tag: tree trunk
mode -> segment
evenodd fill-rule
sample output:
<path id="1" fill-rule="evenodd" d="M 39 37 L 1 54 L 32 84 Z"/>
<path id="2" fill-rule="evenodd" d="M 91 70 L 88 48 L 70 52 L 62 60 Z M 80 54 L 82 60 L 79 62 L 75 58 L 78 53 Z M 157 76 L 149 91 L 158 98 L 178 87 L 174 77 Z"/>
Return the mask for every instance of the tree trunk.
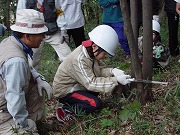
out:
<path id="1" fill-rule="evenodd" d="M 130 4 L 131 18 L 131 22 L 134 36 L 136 45 L 137 45 L 137 41 L 139 32 L 137 31 L 139 31 L 138 26 L 138 18 L 137 20 L 138 16 L 138 7 L 139 9 L 138 4 L 138 0 L 130 0 Z"/>
<path id="2" fill-rule="evenodd" d="M 142 65 L 143 78 L 147 80 L 152 80 L 152 71 L 153 73 L 152 66 L 152 55 L 153 49 L 152 49 L 153 44 L 152 37 L 152 1 L 150 0 L 144 0 L 142 1 L 143 9 L 143 67 Z M 145 87 L 141 94 L 141 98 L 140 100 L 142 104 L 144 104 L 148 101 L 152 101 L 153 96 L 152 95 L 152 85 L 148 84 L 147 83 Z"/>
<path id="3" fill-rule="evenodd" d="M 138 5 L 137 0 L 130 0 L 130 9 L 131 23 L 134 37 L 135 41 L 135 45 L 138 46 L 138 42 L 137 42 L 139 30 L 138 27 L 138 19 L 137 21 L 138 15 L 138 7 L 139 9 Z M 135 72 L 132 67 L 131 65 L 131 76 L 134 77 L 135 77 L 135 73 L 133 72 Z M 135 85 L 131 85 L 132 88 L 134 88 L 137 86 Z"/>
<path id="4" fill-rule="evenodd" d="M 9 0 L 7 0 L 6 3 L 7 12 L 6 19 L 6 25 L 8 33 L 9 36 L 10 34 L 9 30 L 10 32 L 10 20 L 9 22 L 10 18 L 10 5 L 9 7 L 10 3 Z"/>
<path id="5" fill-rule="evenodd" d="M 138 79 L 142 79 L 142 76 L 141 65 L 139 61 L 138 54 L 138 48 L 137 44 L 134 43 L 136 43 L 135 40 L 133 33 L 132 25 L 131 24 L 129 11 L 128 6 L 127 0 L 120 0 L 120 4 L 123 17 L 124 21 L 124 29 L 127 37 L 130 50 L 131 54 L 131 59 L 132 63 L 131 64 L 135 74 L 135 78 Z M 140 91 L 143 91 L 143 85 L 140 83 L 138 83 L 137 86 Z"/>

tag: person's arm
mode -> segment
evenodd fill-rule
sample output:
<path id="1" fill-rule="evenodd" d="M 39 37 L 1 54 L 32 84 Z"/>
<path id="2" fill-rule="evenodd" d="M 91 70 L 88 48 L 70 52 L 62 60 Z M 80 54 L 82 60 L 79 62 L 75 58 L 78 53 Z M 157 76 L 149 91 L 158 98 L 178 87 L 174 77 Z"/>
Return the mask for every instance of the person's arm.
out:
<path id="1" fill-rule="evenodd" d="M 17 9 L 17 10 L 22 9 L 26 9 L 26 6 L 27 0 L 18 0 Z"/>
<path id="2" fill-rule="evenodd" d="M 5 62 L 2 68 L 3 72 L 3 79 L 6 81 L 7 91 L 5 95 L 5 97 L 7 101 L 7 108 L 9 112 L 12 116 L 16 124 L 17 124 L 23 127 L 26 127 L 28 123 L 27 119 L 28 113 L 28 112 L 26 109 L 26 102 L 24 88 L 26 88 L 29 82 L 28 77 L 28 64 L 24 59 L 19 57 L 9 59 L 7 62 Z"/>
<path id="3" fill-rule="evenodd" d="M 108 7 L 112 5 L 120 3 L 119 2 L 119 0 L 98 0 L 99 5 L 103 7 Z"/>
<path id="4" fill-rule="evenodd" d="M 107 68 L 104 62 L 100 61 L 98 61 L 100 68 L 101 72 L 101 76 L 108 77 L 109 76 L 113 76 L 112 70 L 114 69 L 112 68 Z"/>
<path id="5" fill-rule="evenodd" d="M 72 61 L 74 62 L 73 66 L 75 67 L 73 67 L 75 70 L 75 75 L 73 76 L 77 77 L 75 79 L 88 90 L 91 91 L 105 93 L 111 92 L 115 87 L 116 86 L 118 85 L 117 79 L 114 77 L 108 76 L 110 77 L 97 77 L 94 73 L 92 67 L 89 67 L 83 59 L 78 59 L 78 63 L 77 60 Z"/>
<path id="6" fill-rule="evenodd" d="M 180 14 L 180 3 L 176 2 L 176 11 L 178 14 L 179 16 Z"/>

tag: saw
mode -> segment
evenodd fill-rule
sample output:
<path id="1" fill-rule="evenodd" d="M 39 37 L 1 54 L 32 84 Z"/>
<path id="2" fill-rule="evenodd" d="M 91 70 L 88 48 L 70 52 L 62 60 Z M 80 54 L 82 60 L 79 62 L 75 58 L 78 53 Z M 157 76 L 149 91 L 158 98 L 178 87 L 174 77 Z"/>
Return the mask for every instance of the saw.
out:
<path id="1" fill-rule="evenodd" d="M 136 80 L 135 78 L 134 78 L 127 79 L 131 82 L 142 83 L 148 83 L 155 84 L 159 84 L 168 85 L 168 82 L 162 82 L 158 81 L 146 80 Z"/>

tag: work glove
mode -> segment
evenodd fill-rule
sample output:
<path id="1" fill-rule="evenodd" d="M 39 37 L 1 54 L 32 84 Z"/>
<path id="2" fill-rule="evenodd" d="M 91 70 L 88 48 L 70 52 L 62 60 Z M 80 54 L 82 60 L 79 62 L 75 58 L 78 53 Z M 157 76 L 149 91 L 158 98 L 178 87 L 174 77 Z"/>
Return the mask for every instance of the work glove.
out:
<path id="1" fill-rule="evenodd" d="M 116 68 L 114 68 L 112 69 L 112 73 L 115 77 L 117 76 L 126 75 L 123 73 L 125 72 L 121 70 Z"/>
<path id="2" fill-rule="evenodd" d="M 130 80 L 127 80 L 132 77 L 129 75 L 119 75 L 121 76 L 116 76 L 117 81 L 121 84 L 124 85 L 129 84 L 127 83 L 131 83 Z"/>
<path id="3" fill-rule="evenodd" d="M 27 127 L 26 125 L 25 130 L 31 132 L 35 132 L 37 129 L 36 124 L 33 120 L 29 119 L 27 119 Z"/>
<path id="4" fill-rule="evenodd" d="M 62 30 L 60 31 L 61 39 L 60 38 L 61 42 L 60 40 L 61 44 L 65 42 L 64 41 L 67 43 L 69 43 L 69 37 L 67 33 L 67 30 Z"/>
<path id="5" fill-rule="evenodd" d="M 36 124 L 33 120 L 29 119 L 27 119 L 27 125 L 24 127 L 19 124 L 17 124 L 17 127 L 21 128 L 26 131 L 29 132 L 36 132 L 37 130 Z"/>
<path id="6" fill-rule="evenodd" d="M 39 95 L 42 96 L 42 91 L 45 90 L 48 96 L 48 99 L 52 99 L 51 98 L 53 94 L 53 92 L 51 87 L 46 81 L 43 76 L 38 76 L 36 80 L 37 82 Z"/>

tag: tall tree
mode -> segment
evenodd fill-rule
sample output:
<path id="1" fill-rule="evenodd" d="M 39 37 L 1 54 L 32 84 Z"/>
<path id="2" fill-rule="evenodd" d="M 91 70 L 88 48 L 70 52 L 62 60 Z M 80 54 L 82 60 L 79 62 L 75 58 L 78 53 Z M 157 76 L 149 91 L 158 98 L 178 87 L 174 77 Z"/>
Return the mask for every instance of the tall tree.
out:
<path id="1" fill-rule="evenodd" d="M 137 79 L 142 79 L 142 76 L 141 65 L 139 61 L 138 54 L 138 48 L 133 31 L 130 18 L 130 14 L 129 12 L 127 0 L 120 0 L 120 3 L 123 17 L 124 21 L 124 26 L 125 32 L 127 37 L 130 50 L 131 54 L 131 59 L 132 63 L 131 65 L 133 70 L 134 70 L 136 80 Z M 140 91 L 143 91 L 143 85 L 140 83 L 139 84 L 138 82 L 137 87 Z M 133 7 L 135 7 L 134 5 Z M 132 10 L 134 10 L 133 8 Z"/>
<path id="2" fill-rule="evenodd" d="M 153 52 L 153 48 L 152 25 L 152 1 L 150 0 L 144 0 L 142 1 L 143 13 L 143 65 L 142 70 L 143 74 L 143 78 L 147 80 L 152 80 L 152 76 L 153 68 L 152 70 Z M 141 93 L 141 101 L 142 103 L 146 103 L 146 101 L 152 101 L 153 96 L 152 95 L 152 84 L 146 84 L 145 88 L 144 89 Z"/>
<path id="3" fill-rule="evenodd" d="M 130 8 L 131 14 L 131 20 L 130 18 L 130 14 L 128 8 L 128 4 L 127 0 L 120 0 L 121 8 L 124 20 L 125 25 L 124 26 L 128 41 L 131 53 L 132 67 L 133 71 L 134 70 L 136 80 L 137 79 L 143 79 L 152 80 L 152 1 L 147 0 L 143 0 L 143 5 L 142 3 L 143 11 L 143 38 L 143 67 L 139 66 L 141 65 L 139 61 L 138 54 L 138 49 L 137 40 L 138 32 L 137 15 L 138 9 L 135 8 L 139 7 L 137 5 L 137 0 L 131 0 L 130 3 L 131 10 Z M 140 90 L 139 99 L 142 104 L 144 104 L 149 101 L 152 101 L 152 93 L 151 88 L 152 86 L 150 85 L 138 83 L 137 85 L 137 89 Z"/>

